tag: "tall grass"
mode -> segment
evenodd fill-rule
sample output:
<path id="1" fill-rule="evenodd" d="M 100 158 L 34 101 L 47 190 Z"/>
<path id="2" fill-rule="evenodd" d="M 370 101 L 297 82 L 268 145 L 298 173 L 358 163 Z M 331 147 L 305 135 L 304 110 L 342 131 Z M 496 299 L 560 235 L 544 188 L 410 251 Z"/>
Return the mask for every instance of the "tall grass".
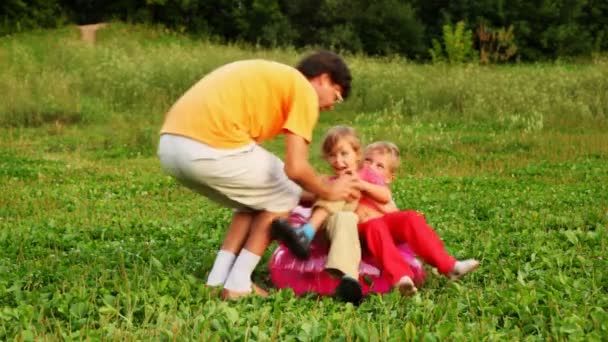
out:
<path id="1" fill-rule="evenodd" d="M 98 146 L 126 146 L 146 155 L 154 154 L 156 132 L 167 109 L 189 87 L 208 72 L 221 64 L 244 58 L 268 58 L 294 65 L 306 51 L 266 50 L 219 45 L 178 35 L 163 29 L 113 23 L 98 32 L 96 45 L 91 46 L 80 40 L 77 28 L 68 27 L 58 30 L 15 35 L 0 39 L 0 93 L 4 95 L 0 105 L 0 126 L 22 128 L 52 124 L 54 133 L 60 130 L 65 134 L 64 126 L 76 123 L 80 125 L 102 124 L 90 129 L 89 143 Z M 435 149 L 434 156 L 443 147 L 454 144 L 465 154 L 488 142 L 458 142 L 468 137 L 439 134 L 428 138 L 416 139 L 424 125 L 430 124 L 442 131 L 441 127 L 461 126 L 473 131 L 495 132 L 498 140 L 503 132 L 516 132 L 524 135 L 583 129 L 602 132 L 608 128 L 608 60 L 599 59 L 596 63 L 584 65 L 549 64 L 485 67 L 474 65 L 421 65 L 398 59 L 371 59 L 360 56 L 346 56 L 354 75 L 354 91 L 352 97 L 333 114 L 322 120 L 321 128 L 339 121 L 358 125 L 367 141 L 382 137 L 398 141 L 406 151 L 418 152 L 422 149 Z M 590 141 L 599 150 L 605 151 L 601 143 Z"/>
<path id="2" fill-rule="evenodd" d="M 181 93 L 213 68 L 230 61 L 246 58 L 270 58 L 293 65 L 301 54 L 290 50 L 261 50 L 224 46 L 178 36 L 167 31 L 115 23 L 99 31 L 96 45 L 92 47 L 79 40 L 78 30 L 71 28 L 33 34 L 24 34 L 2 38 L 0 42 L 0 56 L 3 67 L 0 72 L 0 86 L 5 98 L 0 109 L 0 123 L 4 126 L 33 126 L 57 120 L 68 122 L 106 122 L 120 116 L 135 120 L 159 122 L 164 112 Z M 355 78 L 353 98 L 344 106 L 343 111 L 355 113 L 389 113 L 404 119 L 415 117 L 427 121 L 487 122 L 504 127 L 520 126 L 535 130 L 559 118 L 568 118 L 573 123 L 593 123 L 595 119 L 608 117 L 608 61 L 587 65 L 568 65 L 552 64 L 494 67 L 483 67 L 474 65 L 444 66 L 419 65 L 403 60 L 374 60 L 358 56 L 347 56 Z"/>

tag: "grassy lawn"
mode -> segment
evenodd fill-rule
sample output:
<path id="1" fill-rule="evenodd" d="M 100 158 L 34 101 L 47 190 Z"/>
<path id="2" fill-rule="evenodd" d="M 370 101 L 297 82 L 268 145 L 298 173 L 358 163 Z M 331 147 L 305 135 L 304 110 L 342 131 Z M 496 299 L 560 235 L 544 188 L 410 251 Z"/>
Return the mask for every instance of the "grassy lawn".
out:
<path id="1" fill-rule="evenodd" d="M 248 298 L 227 304 L 203 285 L 232 213 L 190 192 L 162 173 L 155 152 L 158 131 L 166 110 L 190 85 L 218 65 L 242 58 L 270 58 L 293 65 L 305 52 L 292 50 L 261 50 L 195 40 L 160 29 L 114 23 L 100 31 L 94 47 L 81 42 L 76 28 L 34 32 L 0 38 L 0 340 L 346 340 L 400 341 L 417 340 L 605 340 L 608 335 L 608 60 L 602 58 L 591 64 L 542 64 L 482 67 L 474 65 L 421 65 L 398 59 L 375 59 L 347 55 L 355 79 L 353 96 L 334 112 L 322 114 L 312 148 L 313 163 L 322 171 L 327 169 L 319 157 L 318 143 L 325 129 L 337 123 L 355 125 L 366 143 L 378 139 L 391 139 L 402 148 L 403 164 L 392 190 L 399 207 L 421 210 L 444 241 L 449 252 L 458 257 L 475 257 L 482 261 L 479 271 L 454 284 L 427 269 L 427 280 L 416 296 L 404 300 L 397 293 L 368 297 L 360 307 L 335 302 L 331 298 L 295 297 L 291 291 L 272 291 L 269 299 Z M 267 264 L 273 244 L 253 277 L 270 288 Z M 281 155 L 283 144 L 279 138 L 265 146 Z"/>

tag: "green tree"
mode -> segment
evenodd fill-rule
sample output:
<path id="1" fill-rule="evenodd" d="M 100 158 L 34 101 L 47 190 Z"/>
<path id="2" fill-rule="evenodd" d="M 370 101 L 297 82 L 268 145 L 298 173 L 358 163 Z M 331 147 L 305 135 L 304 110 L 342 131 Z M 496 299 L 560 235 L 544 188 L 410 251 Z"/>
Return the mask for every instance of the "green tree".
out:
<path id="1" fill-rule="evenodd" d="M 35 28 L 46 28 L 55 27 L 66 23 L 68 19 L 59 1 L 55 0 L 32 0 L 28 1 L 16 0 L 3 0 L 0 4 L 0 36 L 11 33 L 29 30 Z"/>
<path id="2" fill-rule="evenodd" d="M 412 57 L 416 57 L 425 52 L 422 40 L 424 29 L 421 23 L 416 19 L 414 10 L 409 4 L 403 1 L 395 0 L 381 0 L 372 2 L 364 1 L 359 2 L 360 7 L 357 12 L 354 21 L 360 35 L 364 50 L 368 53 L 382 55 L 396 53 Z"/>
<path id="3" fill-rule="evenodd" d="M 435 1 L 413 0 L 414 8 L 418 11 L 420 19 L 426 28 L 425 39 L 430 40 L 442 37 L 442 27 L 447 23 L 463 20 L 470 24 L 469 28 L 477 28 L 483 25 L 490 27 L 512 27 L 515 34 L 515 43 L 518 47 L 518 52 L 523 60 L 535 60 L 587 54 L 594 50 L 605 49 L 607 44 L 602 37 L 608 32 L 608 2 L 598 0 L 514 0 L 510 1 L 498 0 L 441 0 Z"/>
<path id="4" fill-rule="evenodd" d="M 290 24 L 287 18 L 281 11 L 277 0 L 246 0 L 239 3 L 234 9 L 232 13 L 238 33 L 237 37 L 242 40 L 255 43 L 259 43 L 266 46 L 283 45 L 291 44 L 294 35 Z"/>
<path id="5" fill-rule="evenodd" d="M 282 0 L 281 7 L 297 32 L 295 42 L 297 46 L 312 45 L 319 45 L 353 51 L 362 51 L 370 54 L 383 55 L 396 53 L 411 57 L 415 57 L 423 53 L 425 48 L 422 42 L 423 29 L 422 24 L 416 19 L 415 10 L 404 0 L 380 0 L 372 2 L 361 0 L 342 1 L 334 0 Z"/>

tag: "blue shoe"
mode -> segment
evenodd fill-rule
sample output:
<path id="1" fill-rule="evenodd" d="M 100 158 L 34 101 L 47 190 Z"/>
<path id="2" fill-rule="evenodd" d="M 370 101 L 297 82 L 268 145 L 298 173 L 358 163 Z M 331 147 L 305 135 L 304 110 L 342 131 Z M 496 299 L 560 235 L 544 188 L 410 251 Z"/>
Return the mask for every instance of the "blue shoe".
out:
<path id="1" fill-rule="evenodd" d="M 286 219 L 275 219 L 271 225 L 271 236 L 276 239 L 284 243 L 289 250 L 298 258 L 303 259 L 307 259 L 309 256 L 309 250 L 311 241 L 301 229 L 293 227 Z"/>

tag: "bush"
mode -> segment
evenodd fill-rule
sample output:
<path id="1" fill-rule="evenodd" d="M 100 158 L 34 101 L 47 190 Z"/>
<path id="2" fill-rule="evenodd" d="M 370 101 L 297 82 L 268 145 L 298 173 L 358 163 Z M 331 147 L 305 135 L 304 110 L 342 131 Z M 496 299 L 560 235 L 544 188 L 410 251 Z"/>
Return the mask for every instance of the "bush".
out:
<path id="1" fill-rule="evenodd" d="M 449 63 L 462 63 L 469 62 L 476 59 L 473 47 L 473 36 L 471 30 L 465 28 L 465 21 L 460 21 L 453 27 L 449 24 L 443 25 L 443 42 L 441 43 L 435 39 L 433 41 L 433 48 L 429 51 L 434 63 L 447 61 Z"/>
<path id="2" fill-rule="evenodd" d="M 505 28 L 495 29 L 489 29 L 483 24 L 478 27 L 476 33 L 477 41 L 480 54 L 480 62 L 483 64 L 490 64 L 494 63 L 505 62 L 514 57 L 517 52 L 517 46 L 515 43 L 515 38 L 513 26 L 511 24 L 506 30 Z"/>
<path id="3" fill-rule="evenodd" d="M 33 0 L 25 2 L 18 0 L 3 0 L 0 4 L 0 36 L 16 32 L 21 32 L 36 28 L 51 28 L 67 23 L 67 17 L 63 10 L 59 0 Z"/>

